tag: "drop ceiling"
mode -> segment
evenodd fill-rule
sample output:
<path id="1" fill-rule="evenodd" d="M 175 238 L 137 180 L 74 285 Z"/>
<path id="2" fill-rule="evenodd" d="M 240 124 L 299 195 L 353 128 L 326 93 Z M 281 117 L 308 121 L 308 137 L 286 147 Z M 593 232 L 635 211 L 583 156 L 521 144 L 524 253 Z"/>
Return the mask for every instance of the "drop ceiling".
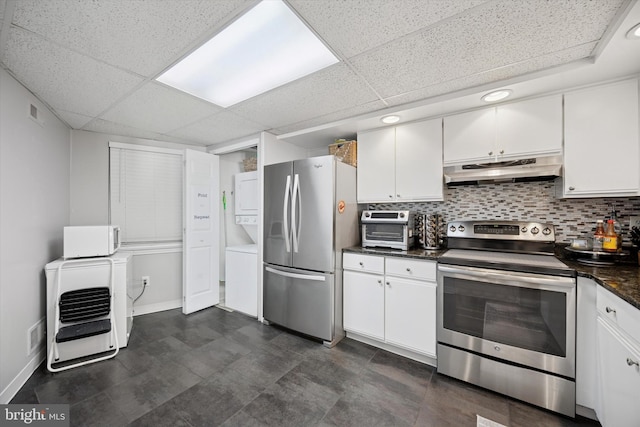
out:
<path id="1" fill-rule="evenodd" d="M 623 38 L 625 31 L 640 21 L 640 6 L 636 0 L 345 0 L 286 0 L 288 4 L 340 59 L 340 63 L 225 109 L 156 82 L 155 78 L 257 3 L 244 0 L 50 0 L 0 0 L 0 65 L 51 108 L 70 128 L 111 134 L 206 146 L 221 145 L 266 131 L 300 145 L 326 144 L 337 138 L 382 125 L 377 119 L 387 112 L 401 113 L 404 121 L 480 106 L 479 96 L 489 89 L 509 85 L 517 99 L 565 87 L 640 73 L 640 41 Z"/>

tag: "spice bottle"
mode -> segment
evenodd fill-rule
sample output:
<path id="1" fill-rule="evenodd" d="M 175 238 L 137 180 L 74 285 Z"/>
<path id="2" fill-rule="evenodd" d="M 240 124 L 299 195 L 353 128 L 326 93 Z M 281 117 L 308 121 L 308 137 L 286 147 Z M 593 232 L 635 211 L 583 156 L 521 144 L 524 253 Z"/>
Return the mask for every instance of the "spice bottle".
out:
<path id="1" fill-rule="evenodd" d="M 593 250 L 596 251 L 601 251 L 603 248 L 603 242 L 605 237 L 605 233 L 603 220 L 597 220 L 596 226 L 596 230 L 594 234 L 593 245 Z"/>
<path id="2" fill-rule="evenodd" d="M 607 226 L 603 242 L 603 250 L 611 252 L 616 252 L 618 249 L 618 236 L 615 230 L 614 221 L 611 219 L 607 221 Z"/>

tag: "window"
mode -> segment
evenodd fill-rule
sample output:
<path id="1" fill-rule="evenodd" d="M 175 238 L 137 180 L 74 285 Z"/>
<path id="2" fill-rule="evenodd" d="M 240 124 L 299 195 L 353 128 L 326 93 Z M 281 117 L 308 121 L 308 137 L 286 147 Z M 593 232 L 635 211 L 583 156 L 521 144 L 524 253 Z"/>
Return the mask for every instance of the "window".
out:
<path id="1" fill-rule="evenodd" d="M 181 151 L 126 144 L 110 143 L 110 212 L 111 224 L 120 226 L 122 243 L 133 243 L 179 241 L 182 237 L 182 227 L 183 157 Z"/>

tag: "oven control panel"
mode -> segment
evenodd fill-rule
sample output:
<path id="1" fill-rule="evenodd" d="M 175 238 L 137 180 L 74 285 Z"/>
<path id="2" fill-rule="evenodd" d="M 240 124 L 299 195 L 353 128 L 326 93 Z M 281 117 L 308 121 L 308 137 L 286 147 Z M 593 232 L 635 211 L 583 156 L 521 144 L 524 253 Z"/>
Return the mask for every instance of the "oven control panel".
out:
<path id="1" fill-rule="evenodd" d="M 446 236 L 456 238 L 483 239 L 502 240 L 515 240 L 545 242 L 555 242 L 555 230 L 553 224 L 533 222 L 507 221 L 455 221 L 448 223 Z"/>

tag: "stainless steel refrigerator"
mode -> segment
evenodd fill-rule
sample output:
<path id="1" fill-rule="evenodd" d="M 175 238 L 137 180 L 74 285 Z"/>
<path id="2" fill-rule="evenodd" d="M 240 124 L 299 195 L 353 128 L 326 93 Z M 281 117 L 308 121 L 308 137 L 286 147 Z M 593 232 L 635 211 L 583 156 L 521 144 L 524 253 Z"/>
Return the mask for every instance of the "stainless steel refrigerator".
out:
<path id="1" fill-rule="evenodd" d="M 264 170 L 264 223 L 263 308 L 265 320 L 322 340 L 326 346 L 334 346 L 344 335 L 342 316 L 342 248 L 359 244 L 358 217 L 356 195 L 356 168 L 338 161 L 333 154 L 266 166 Z"/>

